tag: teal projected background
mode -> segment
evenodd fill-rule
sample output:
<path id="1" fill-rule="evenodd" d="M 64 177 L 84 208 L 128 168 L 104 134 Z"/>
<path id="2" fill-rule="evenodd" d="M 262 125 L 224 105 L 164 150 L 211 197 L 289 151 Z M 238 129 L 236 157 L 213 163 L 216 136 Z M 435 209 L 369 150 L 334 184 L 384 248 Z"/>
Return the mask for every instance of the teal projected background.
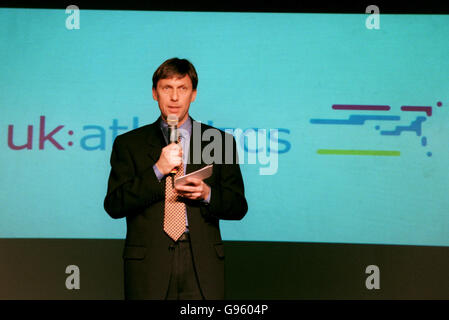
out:
<path id="1" fill-rule="evenodd" d="M 115 135 L 154 121 L 160 113 L 151 95 L 151 78 L 154 71 L 164 60 L 175 56 L 191 60 L 199 73 L 198 95 L 190 110 L 193 118 L 220 128 L 267 130 L 278 129 L 278 146 L 272 146 L 269 165 L 261 160 L 274 136 L 258 141 L 259 153 L 238 138 L 245 157 L 257 156 L 258 162 L 241 164 L 250 211 L 243 221 L 221 222 L 224 240 L 331 242 L 427 245 L 449 245 L 449 63 L 449 15 L 380 15 L 380 30 L 365 28 L 366 14 L 316 14 L 104 11 L 80 10 L 80 29 L 67 30 L 65 10 L 21 9 L 0 9 L 0 204 L 0 236 L 10 238 L 125 238 L 125 220 L 112 220 L 102 208 L 109 171 L 109 156 Z M 274 174 L 262 175 L 261 170 L 270 166 Z"/>

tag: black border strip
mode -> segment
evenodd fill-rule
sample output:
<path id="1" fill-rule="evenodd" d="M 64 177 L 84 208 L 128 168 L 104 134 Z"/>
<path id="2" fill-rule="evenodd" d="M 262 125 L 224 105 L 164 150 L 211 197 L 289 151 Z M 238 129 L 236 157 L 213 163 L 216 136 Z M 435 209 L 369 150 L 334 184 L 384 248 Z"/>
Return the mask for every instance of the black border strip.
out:
<path id="1" fill-rule="evenodd" d="M 378 6 L 381 14 L 449 14 L 449 2 L 445 1 L 406 2 L 402 3 L 371 1 L 365 3 L 332 1 L 333 2 L 323 1 L 292 1 L 288 3 L 276 2 L 264 2 L 260 1 L 250 4 L 242 2 L 238 3 L 232 3 L 220 1 L 197 2 L 188 1 L 182 3 L 163 1 L 143 1 L 134 3 L 129 1 L 93 2 L 81 1 L 74 0 L 69 2 L 45 2 L 25 1 L 0 1 L 0 7 L 18 8 L 64 9 L 71 4 L 77 5 L 81 9 L 104 10 L 125 10 L 148 11 L 186 11 L 209 12 L 266 12 L 289 13 L 341 13 L 364 14 L 367 6 L 373 4 Z"/>

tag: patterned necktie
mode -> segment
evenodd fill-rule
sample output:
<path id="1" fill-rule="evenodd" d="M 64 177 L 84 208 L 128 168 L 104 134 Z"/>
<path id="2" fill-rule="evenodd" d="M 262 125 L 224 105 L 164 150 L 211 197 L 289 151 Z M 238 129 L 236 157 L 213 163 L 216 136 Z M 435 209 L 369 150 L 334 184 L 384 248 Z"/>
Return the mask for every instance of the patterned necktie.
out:
<path id="1" fill-rule="evenodd" d="M 184 167 L 182 162 L 176 174 L 167 176 L 165 186 L 165 199 L 164 222 L 164 231 L 176 242 L 184 232 L 186 228 L 186 216 L 185 218 L 186 210 L 185 203 L 181 202 L 176 192 L 173 187 L 173 180 L 184 175 Z M 177 141 L 180 142 L 180 136 Z"/>

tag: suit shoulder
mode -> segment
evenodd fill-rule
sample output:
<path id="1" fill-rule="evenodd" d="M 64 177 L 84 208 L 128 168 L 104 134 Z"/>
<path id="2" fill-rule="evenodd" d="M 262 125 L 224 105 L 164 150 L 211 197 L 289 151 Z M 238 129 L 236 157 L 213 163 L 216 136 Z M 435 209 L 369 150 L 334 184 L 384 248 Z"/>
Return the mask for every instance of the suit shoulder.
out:
<path id="1" fill-rule="evenodd" d="M 202 123 L 196 122 L 201 125 L 201 129 L 203 133 L 204 131 L 209 130 L 214 130 L 218 132 L 223 136 L 232 136 L 234 135 L 230 132 L 225 132 L 224 130 L 214 127 L 213 126 Z"/>
<path id="2" fill-rule="evenodd" d="M 139 139 L 143 139 L 148 136 L 148 135 L 152 130 L 152 128 L 153 124 L 150 124 L 143 126 L 126 132 L 117 136 L 115 139 L 121 141 L 119 142 L 126 141 L 127 141 Z"/>

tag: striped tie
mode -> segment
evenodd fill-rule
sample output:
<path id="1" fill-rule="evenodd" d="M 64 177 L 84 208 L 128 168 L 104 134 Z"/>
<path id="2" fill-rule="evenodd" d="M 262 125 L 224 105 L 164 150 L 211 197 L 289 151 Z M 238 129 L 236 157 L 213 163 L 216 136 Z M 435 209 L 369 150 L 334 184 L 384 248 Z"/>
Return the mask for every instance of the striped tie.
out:
<path id="1" fill-rule="evenodd" d="M 164 231 L 176 242 L 184 232 L 186 228 L 186 216 L 185 218 L 186 210 L 185 203 L 181 201 L 173 187 L 173 180 L 184 175 L 184 167 L 182 162 L 176 174 L 167 176 L 165 186 L 165 199 L 164 222 Z M 177 141 L 180 142 L 180 136 Z"/>

